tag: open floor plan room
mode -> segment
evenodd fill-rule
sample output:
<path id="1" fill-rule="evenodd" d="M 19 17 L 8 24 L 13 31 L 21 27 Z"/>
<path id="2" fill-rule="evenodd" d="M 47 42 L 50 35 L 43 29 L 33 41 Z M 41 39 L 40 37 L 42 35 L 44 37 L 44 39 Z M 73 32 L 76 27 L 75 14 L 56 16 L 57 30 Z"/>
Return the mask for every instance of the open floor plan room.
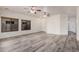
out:
<path id="1" fill-rule="evenodd" d="M 79 23 L 79 7 L 73 6 L 0 6 L 0 52 L 79 52 L 79 25 L 78 27 Z"/>

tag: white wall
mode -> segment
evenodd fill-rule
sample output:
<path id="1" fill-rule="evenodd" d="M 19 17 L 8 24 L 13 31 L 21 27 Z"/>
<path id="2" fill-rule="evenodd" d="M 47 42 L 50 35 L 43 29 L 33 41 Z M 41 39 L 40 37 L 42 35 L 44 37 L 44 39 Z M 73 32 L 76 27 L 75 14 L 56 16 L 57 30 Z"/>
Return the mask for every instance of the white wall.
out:
<path id="1" fill-rule="evenodd" d="M 45 18 L 41 18 L 41 27 L 42 31 L 45 31 L 46 33 L 46 29 L 47 21 L 47 17 Z"/>
<path id="2" fill-rule="evenodd" d="M 79 7 L 77 7 L 77 22 L 76 20 L 77 26 L 77 40 L 79 40 Z"/>
<path id="3" fill-rule="evenodd" d="M 32 27 L 31 25 L 31 30 L 30 30 L 21 31 L 20 27 L 21 29 L 21 26 L 19 26 L 19 31 L 9 32 L 2 33 L 1 30 L 1 26 L 0 29 L 0 38 L 4 38 L 13 36 L 27 34 L 41 31 L 41 23 L 40 18 L 31 17 L 23 14 L 13 12 L 9 11 L 0 11 L 1 12 L 0 15 L 1 16 L 7 17 L 18 18 L 20 23 L 18 24 L 21 25 L 21 19 L 27 20 L 31 20 L 31 23 Z M 0 26 L 1 24 L 1 17 L 0 19 Z"/>
<path id="4" fill-rule="evenodd" d="M 67 35 L 68 33 L 68 16 L 63 14 L 61 14 L 60 27 L 61 36 L 62 35 Z"/>
<path id="5" fill-rule="evenodd" d="M 76 33 L 76 16 L 71 16 L 68 18 L 69 22 L 69 31 L 71 31 L 75 33 Z"/>
<path id="6" fill-rule="evenodd" d="M 53 15 L 48 18 L 47 19 L 46 32 L 50 34 L 60 34 L 60 15 L 58 13 L 57 15 Z"/>
<path id="7" fill-rule="evenodd" d="M 42 25 L 42 30 L 48 33 L 48 34 L 52 34 L 63 35 L 67 35 L 68 33 L 68 16 L 63 14 L 57 14 L 53 15 L 49 16 L 51 17 L 42 18 L 41 20 L 43 27 Z"/>

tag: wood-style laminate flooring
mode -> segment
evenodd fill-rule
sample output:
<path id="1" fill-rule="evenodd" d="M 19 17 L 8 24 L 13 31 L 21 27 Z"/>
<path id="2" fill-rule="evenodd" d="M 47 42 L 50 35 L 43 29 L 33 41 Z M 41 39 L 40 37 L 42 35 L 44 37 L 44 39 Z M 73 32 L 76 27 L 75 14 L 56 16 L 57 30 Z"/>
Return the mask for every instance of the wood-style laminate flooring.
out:
<path id="1" fill-rule="evenodd" d="M 72 33 L 68 36 L 64 35 L 56 35 L 52 34 L 51 36 L 51 34 L 47 34 L 44 32 L 40 32 L 31 34 L 27 35 L 24 35 L 13 37 L 2 39 L 0 39 L 0 51 L 3 52 L 78 52 L 79 51 L 78 47 L 79 47 L 78 43 L 79 43 L 76 39 L 76 35 L 75 34 L 71 32 Z"/>

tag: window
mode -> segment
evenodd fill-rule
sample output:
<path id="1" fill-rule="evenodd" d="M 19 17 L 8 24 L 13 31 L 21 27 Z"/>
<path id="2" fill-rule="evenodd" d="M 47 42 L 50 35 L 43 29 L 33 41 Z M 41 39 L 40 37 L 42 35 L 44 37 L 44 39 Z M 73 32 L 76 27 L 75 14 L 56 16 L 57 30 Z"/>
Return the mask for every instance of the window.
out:
<path id="1" fill-rule="evenodd" d="M 27 20 L 22 20 L 21 23 L 21 30 L 30 30 L 31 28 L 31 21 Z"/>
<path id="2" fill-rule="evenodd" d="M 1 32 L 9 32 L 14 31 L 18 31 L 18 19 L 5 17 L 1 17 L 1 29 L 2 27 Z"/>

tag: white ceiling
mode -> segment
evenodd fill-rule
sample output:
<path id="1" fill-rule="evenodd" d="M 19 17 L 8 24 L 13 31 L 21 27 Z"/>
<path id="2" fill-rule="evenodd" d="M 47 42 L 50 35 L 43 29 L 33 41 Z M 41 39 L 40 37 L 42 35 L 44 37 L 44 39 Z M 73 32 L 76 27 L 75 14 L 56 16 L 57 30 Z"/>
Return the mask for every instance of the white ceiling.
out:
<path id="1" fill-rule="evenodd" d="M 72 15 L 76 15 L 76 7 L 70 6 L 50 6 L 52 7 L 48 7 L 48 11 L 53 14 L 59 13 L 62 14 Z"/>
<path id="2" fill-rule="evenodd" d="M 76 15 L 76 7 L 70 6 L 38 6 L 38 8 L 43 10 L 46 9 L 47 9 L 47 12 L 51 14 L 63 14 L 72 15 Z M 30 13 L 30 10 L 31 6 L 0 6 L 0 9 L 3 10 L 8 10 L 12 11 L 26 14 L 26 13 Z"/>

